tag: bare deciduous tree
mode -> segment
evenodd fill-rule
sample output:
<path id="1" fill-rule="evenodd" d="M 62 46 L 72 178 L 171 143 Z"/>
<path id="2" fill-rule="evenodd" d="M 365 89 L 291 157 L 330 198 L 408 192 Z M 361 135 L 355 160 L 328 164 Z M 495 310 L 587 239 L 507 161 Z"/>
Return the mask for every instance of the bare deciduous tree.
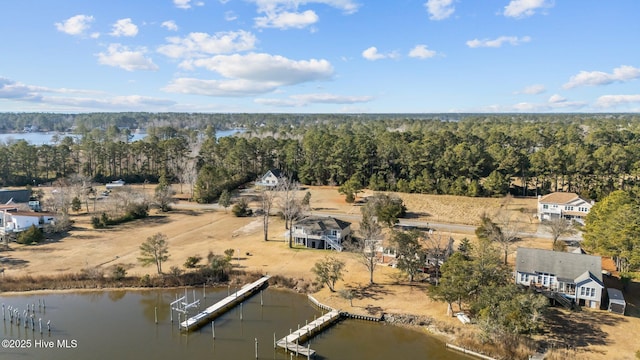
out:
<path id="1" fill-rule="evenodd" d="M 554 218 L 554 219 L 546 221 L 542 223 L 545 228 L 551 233 L 553 241 L 552 247 L 554 251 L 557 249 L 557 242 L 560 237 L 572 235 L 576 233 L 575 229 L 572 222 L 563 218 Z"/>
<path id="2" fill-rule="evenodd" d="M 427 257 L 433 259 L 435 262 L 434 267 L 436 272 L 435 276 L 436 280 L 436 287 L 439 283 L 440 273 L 440 263 L 445 261 L 447 257 L 451 254 L 452 250 L 453 239 L 449 236 L 431 231 L 429 231 L 428 235 L 425 237 Z"/>
<path id="3" fill-rule="evenodd" d="M 285 221 L 285 229 L 290 231 L 287 233 L 289 234 L 288 239 L 290 249 L 293 244 L 293 232 L 292 230 L 293 222 L 303 216 L 303 207 L 300 200 L 297 198 L 297 194 L 300 188 L 300 184 L 297 182 L 285 177 L 280 177 L 278 181 L 277 191 L 280 199 L 280 203 L 279 205 Z"/>
<path id="4" fill-rule="evenodd" d="M 477 231 L 479 237 L 484 237 L 497 244 L 503 253 L 504 257 L 504 264 L 507 264 L 507 261 L 510 250 L 513 243 L 519 240 L 518 234 L 519 232 L 519 228 L 516 222 L 504 212 L 500 212 L 495 216 L 496 222 L 486 214 L 481 215 L 481 225 Z"/>
<path id="5" fill-rule="evenodd" d="M 273 205 L 275 196 L 275 192 L 270 190 L 266 188 L 259 189 L 259 197 L 263 213 L 262 215 L 263 221 L 264 241 L 268 241 L 268 234 L 269 218 L 271 209 Z"/>
<path id="6" fill-rule="evenodd" d="M 356 252 L 357 252 L 359 261 L 366 267 L 370 274 L 369 285 L 374 284 L 374 280 L 373 275 L 378 262 L 377 255 L 379 250 L 382 246 L 383 235 L 382 232 L 382 228 L 375 219 L 371 211 L 362 211 L 362 219 L 360 223 L 359 233 L 361 237 L 358 241 Z"/>

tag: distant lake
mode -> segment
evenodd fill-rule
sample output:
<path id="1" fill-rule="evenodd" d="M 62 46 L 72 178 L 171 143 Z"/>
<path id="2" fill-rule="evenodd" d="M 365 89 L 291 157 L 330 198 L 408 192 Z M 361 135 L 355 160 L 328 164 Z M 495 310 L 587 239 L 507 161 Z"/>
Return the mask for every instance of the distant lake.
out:
<path id="1" fill-rule="evenodd" d="M 5 143 L 11 140 L 19 140 L 23 139 L 33 145 L 53 144 L 53 138 L 56 134 L 61 141 L 65 136 L 78 137 L 76 134 L 67 134 L 52 132 L 22 132 L 20 133 L 0 133 L 0 142 Z M 245 131 L 241 129 L 232 129 L 230 130 L 220 130 L 215 133 L 217 138 L 229 136 Z M 131 141 L 143 140 L 148 135 L 145 133 L 134 133 Z"/>

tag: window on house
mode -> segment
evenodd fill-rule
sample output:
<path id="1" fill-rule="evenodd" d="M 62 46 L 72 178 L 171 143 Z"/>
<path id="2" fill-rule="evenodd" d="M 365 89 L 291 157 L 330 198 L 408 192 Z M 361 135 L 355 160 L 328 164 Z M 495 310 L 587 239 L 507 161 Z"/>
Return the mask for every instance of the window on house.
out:
<path id="1" fill-rule="evenodd" d="M 590 295 L 591 297 L 595 297 L 595 288 L 591 288 L 590 291 Z"/>
<path id="2" fill-rule="evenodd" d="M 581 287 L 580 294 L 581 296 L 585 296 L 586 289 L 585 287 Z"/>
<path id="3" fill-rule="evenodd" d="M 521 282 L 529 282 L 529 275 L 530 274 L 522 273 L 521 272 L 520 277 Z"/>
<path id="4" fill-rule="evenodd" d="M 543 204 L 543 209 L 548 209 L 549 207 L 549 205 L 547 204 Z"/>
<path id="5" fill-rule="evenodd" d="M 574 209 L 574 207 L 572 206 L 565 206 L 565 211 L 573 211 Z"/>

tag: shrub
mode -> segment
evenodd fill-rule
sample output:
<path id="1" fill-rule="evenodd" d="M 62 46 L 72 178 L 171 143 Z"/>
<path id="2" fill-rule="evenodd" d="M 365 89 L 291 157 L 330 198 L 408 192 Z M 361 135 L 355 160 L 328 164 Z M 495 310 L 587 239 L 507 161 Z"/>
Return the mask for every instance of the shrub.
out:
<path id="1" fill-rule="evenodd" d="M 104 278 L 104 270 L 100 268 L 96 267 L 92 267 L 90 268 L 85 268 L 81 270 L 81 274 L 84 278 L 92 280 L 100 280 Z"/>
<path id="2" fill-rule="evenodd" d="M 247 217 L 252 215 L 252 210 L 248 207 L 248 203 L 246 199 L 242 198 L 233 206 L 232 211 L 232 213 L 237 217 Z"/>
<path id="3" fill-rule="evenodd" d="M 126 270 L 123 266 L 119 265 L 118 265 L 114 267 L 111 275 L 114 280 L 121 280 L 125 278 L 126 276 Z"/>
<path id="4" fill-rule="evenodd" d="M 18 234 L 16 242 L 23 244 L 28 245 L 35 243 L 39 243 L 44 241 L 44 235 L 41 230 L 34 225 L 33 225 L 28 229 Z"/>
<path id="5" fill-rule="evenodd" d="M 94 216 L 91 218 L 91 222 L 94 229 L 98 229 L 106 227 L 105 226 L 101 220 L 101 219 L 96 216 Z"/>
<path id="6" fill-rule="evenodd" d="M 184 264 L 184 267 L 187 268 L 196 268 L 198 263 L 199 263 L 202 258 L 202 257 L 198 255 L 196 255 L 188 257 Z"/>
<path id="7" fill-rule="evenodd" d="M 169 274 L 175 277 L 179 277 L 181 276 L 183 272 L 179 267 L 175 266 L 171 266 L 169 272 Z"/>
<path id="8" fill-rule="evenodd" d="M 144 276 L 140 278 L 140 286 L 143 287 L 147 287 L 151 286 L 151 279 L 149 274 L 145 274 Z"/>

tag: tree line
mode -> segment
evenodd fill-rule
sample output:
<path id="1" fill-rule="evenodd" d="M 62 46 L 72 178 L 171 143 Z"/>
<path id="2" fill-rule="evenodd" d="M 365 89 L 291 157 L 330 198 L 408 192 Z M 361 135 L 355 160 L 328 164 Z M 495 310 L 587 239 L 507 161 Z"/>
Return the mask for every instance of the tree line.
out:
<path id="1" fill-rule="evenodd" d="M 102 181 L 120 178 L 133 182 L 156 181 L 162 174 L 172 183 L 191 184 L 196 200 L 207 202 L 215 200 L 225 189 L 229 191 L 244 182 L 253 180 L 271 168 L 276 168 L 304 185 L 348 185 L 345 190 L 367 188 L 372 190 L 473 196 L 534 195 L 557 191 L 574 191 L 587 198 L 598 200 L 615 190 L 629 188 L 637 183 L 640 172 L 640 117 L 633 115 L 469 115 L 455 119 L 370 116 L 247 114 L 244 118 L 237 114 L 220 123 L 193 122 L 194 127 L 175 128 L 187 115 L 156 114 L 148 136 L 142 141 L 129 142 L 129 131 L 114 125 L 89 130 L 80 126 L 81 137 L 63 137 L 53 144 L 37 146 L 19 140 L 0 145 L 0 184 L 5 185 L 21 185 L 44 182 L 75 173 Z M 216 139 L 215 132 L 221 125 L 240 124 L 248 129 L 242 135 Z M 166 121 L 159 121 L 160 115 L 166 116 Z"/>

